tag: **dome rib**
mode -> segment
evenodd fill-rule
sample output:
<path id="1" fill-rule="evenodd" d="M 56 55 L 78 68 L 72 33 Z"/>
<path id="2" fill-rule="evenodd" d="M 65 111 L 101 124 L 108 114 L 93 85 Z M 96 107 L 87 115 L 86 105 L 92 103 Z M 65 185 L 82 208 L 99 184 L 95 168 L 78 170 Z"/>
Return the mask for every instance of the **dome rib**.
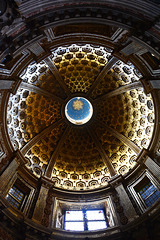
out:
<path id="1" fill-rule="evenodd" d="M 111 58 L 107 63 L 99 74 L 94 82 L 90 88 L 87 94 L 87 96 L 90 96 L 92 92 L 96 88 L 99 83 L 100 80 L 105 77 L 105 76 L 108 72 L 118 60 L 118 59 L 112 56 Z"/>
<path id="2" fill-rule="evenodd" d="M 70 93 L 69 89 L 66 85 L 62 78 L 61 79 L 61 75 L 60 75 L 58 70 L 51 59 L 49 58 L 51 57 L 46 57 L 48 58 L 45 58 L 44 62 L 45 60 L 45 62 L 48 66 L 53 75 L 55 76 L 60 85 L 64 90 L 67 94 L 69 97 L 71 93 Z"/>
<path id="3" fill-rule="evenodd" d="M 110 127 L 106 126 L 108 125 L 103 122 L 97 119 L 96 118 L 96 123 L 97 123 L 101 126 L 105 127 L 106 129 L 107 130 L 114 136 L 125 144 L 127 145 L 137 154 L 139 153 L 141 149 L 135 144 L 126 137 L 114 129 Z"/>
<path id="4" fill-rule="evenodd" d="M 70 130 L 71 130 L 70 127 L 71 126 L 67 126 L 58 143 L 55 150 L 54 151 L 51 157 L 46 171 L 45 176 L 50 178 L 52 176 L 52 172 L 54 167 L 54 165 L 56 161 L 56 159 L 63 144 L 65 140 L 69 134 Z"/>
<path id="5" fill-rule="evenodd" d="M 112 176 L 116 175 L 116 173 L 111 163 L 104 150 L 95 133 L 89 126 L 88 128 L 89 134 L 90 134 L 96 145 L 98 149 L 103 160 L 108 168 L 111 175 Z"/>
<path id="6" fill-rule="evenodd" d="M 29 83 L 23 82 L 21 82 L 20 87 L 29 91 L 31 91 L 35 93 L 39 94 L 46 97 L 52 98 L 52 99 L 57 101 L 63 104 L 64 102 L 64 100 L 59 97 L 58 97 L 54 94 L 47 91 L 43 89 L 41 89 L 41 88 Z"/>
<path id="7" fill-rule="evenodd" d="M 94 102 L 96 102 L 100 100 L 104 100 L 108 98 L 110 98 L 116 96 L 120 94 L 122 94 L 131 90 L 133 90 L 139 88 L 143 88 L 143 87 L 140 81 L 138 82 L 136 82 L 128 84 L 124 86 L 122 86 L 114 90 L 100 96 L 95 99 Z"/>
<path id="8" fill-rule="evenodd" d="M 51 131 L 62 123 L 63 123 L 63 121 L 65 120 L 61 119 L 59 120 L 46 128 L 38 134 L 27 143 L 21 150 L 22 154 L 26 155 L 24 154 L 27 153 L 28 150 L 32 148 L 31 147 L 35 145 L 40 139 L 48 133 L 51 132 Z"/>

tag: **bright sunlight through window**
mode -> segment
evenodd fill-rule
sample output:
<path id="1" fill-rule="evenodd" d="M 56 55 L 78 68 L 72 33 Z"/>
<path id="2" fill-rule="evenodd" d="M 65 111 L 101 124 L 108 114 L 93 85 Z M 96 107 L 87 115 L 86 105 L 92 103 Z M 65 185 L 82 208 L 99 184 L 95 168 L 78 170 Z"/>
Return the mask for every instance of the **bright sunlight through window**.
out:
<path id="1" fill-rule="evenodd" d="M 105 216 L 104 211 L 100 209 L 101 210 L 84 210 L 70 211 L 66 211 L 65 214 L 65 219 L 64 226 L 65 230 L 76 231 L 98 230 L 107 228 L 106 220 Z"/>

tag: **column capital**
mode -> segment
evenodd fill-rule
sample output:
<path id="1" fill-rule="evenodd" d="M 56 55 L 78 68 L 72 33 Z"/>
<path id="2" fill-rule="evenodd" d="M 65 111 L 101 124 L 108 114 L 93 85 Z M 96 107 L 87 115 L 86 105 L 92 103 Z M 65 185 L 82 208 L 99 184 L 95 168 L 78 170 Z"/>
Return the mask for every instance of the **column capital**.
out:
<path id="1" fill-rule="evenodd" d="M 111 185 L 111 186 L 115 188 L 115 187 L 120 185 L 120 183 L 121 185 L 124 180 L 123 176 L 121 175 L 116 175 L 112 177 L 110 181 L 107 182 Z"/>
<path id="2" fill-rule="evenodd" d="M 16 152 L 15 150 L 15 154 L 13 155 L 15 155 L 15 159 L 18 165 L 21 166 L 27 164 L 27 161 L 19 149 L 18 148 Z"/>
<path id="3" fill-rule="evenodd" d="M 142 148 L 137 157 L 137 158 L 136 162 L 141 165 L 142 164 L 143 164 L 145 160 L 148 156 L 149 152 L 147 149 L 143 148 Z"/>
<path id="4" fill-rule="evenodd" d="M 42 186 L 48 189 L 49 189 L 54 186 L 54 183 L 52 182 L 50 182 L 52 181 L 44 176 L 41 176 L 41 182 Z"/>

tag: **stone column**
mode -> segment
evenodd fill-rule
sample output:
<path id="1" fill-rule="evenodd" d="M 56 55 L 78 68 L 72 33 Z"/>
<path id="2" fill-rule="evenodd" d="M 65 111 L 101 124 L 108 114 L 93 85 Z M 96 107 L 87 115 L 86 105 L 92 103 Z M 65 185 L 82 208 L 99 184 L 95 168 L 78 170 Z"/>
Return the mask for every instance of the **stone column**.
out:
<path id="1" fill-rule="evenodd" d="M 139 154 L 138 159 L 137 157 L 137 162 L 141 165 L 145 165 L 147 168 L 159 182 L 160 180 L 160 167 L 153 159 L 148 156 L 149 155 L 149 151 L 148 150 L 143 148 Z"/>
<path id="2" fill-rule="evenodd" d="M 20 150 L 16 150 L 18 151 L 13 152 L 12 157 L 10 160 L 11 161 L 7 168 L 4 171 L 0 177 L 0 193 L 4 195 L 5 196 L 16 180 L 16 173 L 18 169 L 18 167 L 23 166 L 27 162 L 21 153 Z"/>
<path id="3" fill-rule="evenodd" d="M 17 158 L 18 157 L 15 157 L 6 169 L 2 174 L 0 177 L 0 193 L 4 195 L 5 196 L 9 189 L 8 189 L 9 184 L 16 172 L 18 167 L 19 167 L 19 162 Z"/>
<path id="4" fill-rule="evenodd" d="M 121 221 L 121 217 L 122 215 L 123 220 L 126 216 L 129 222 L 134 220 L 138 217 L 137 216 L 136 212 L 133 206 L 125 189 L 122 183 L 123 179 L 124 178 L 120 175 L 121 176 L 117 176 L 110 181 L 110 183 L 115 189 L 117 193 L 117 197 L 119 198 L 119 205 L 116 210 L 119 214 L 120 215 L 120 220 L 122 224 L 126 224 Z M 118 202 L 118 199 L 114 199 L 117 200 L 114 202 Z M 119 213 L 124 213 L 122 214 Z"/>
<path id="5" fill-rule="evenodd" d="M 2 80 L 1 78 L 0 85 L 0 89 L 8 89 L 6 90 L 11 89 L 12 89 L 12 85 L 16 82 L 13 80 Z"/>
<path id="6" fill-rule="evenodd" d="M 44 210 L 46 203 L 46 199 L 48 195 L 49 187 L 47 184 L 43 183 L 42 183 L 38 198 L 38 200 L 37 200 L 33 215 L 32 220 L 40 224 L 41 224 L 42 219 L 44 211 Z"/>
<path id="7" fill-rule="evenodd" d="M 128 45 L 124 47 L 121 51 L 122 53 L 128 56 L 129 55 L 134 54 L 132 53 L 136 54 L 135 53 L 139 55 L 143 54 L 143 53 L 147 52 L 147 49 L 144 49 L 144 46 L 143 46 L 137 42 L 135 41 L 130 42 L 132 43 L 126 44 Z"/>
<path id="8" fill-rule="evenodd" d="M 118 220 L 115 210 L 113 206 L 113 204 L 110 198 L 110 197 L 106 199 L 105 204 L 106 215 L 109 226 L 109 227 L 113 227 L 118 225 Z"/>
<path id="9" fill-rule="evenodd" d="M 147 156 L 145 160 L 144 159 L 144 163 L 146 166 L 152 173 L 157 179 L 158 180 L 160 181 L 160 166 L 153 160 L 149 157 Z"/>
<path id="10" fill-rule="evenodd" d="M 57 217 L 57 209 L 59 205 L 59 202 L 55 196 L 54 197 L 53 211 L 52 218 L 52 222 L 51 227 L 54 228 L 56 227 Z"/>

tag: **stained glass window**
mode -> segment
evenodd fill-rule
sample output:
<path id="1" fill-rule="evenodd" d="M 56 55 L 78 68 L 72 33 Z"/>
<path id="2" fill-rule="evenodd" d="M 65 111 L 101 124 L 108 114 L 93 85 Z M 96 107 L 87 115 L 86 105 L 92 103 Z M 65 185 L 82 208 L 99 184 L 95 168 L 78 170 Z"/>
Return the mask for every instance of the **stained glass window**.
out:
<path id="1" fill-rule="evenodd" d="M 103 210 L 83 210 L 79 211 L 66 211 L 65 214 L 65 222 L 64 226 L 65 230 L 77 231 L 92 230 L 97 230 L 107 228 L 106 219 Z"/>
<path id="2" fill-rule="evenodd" d="M 23 193 L 15 186 L 13 186 L 9 191 L 6 197 L 6 198 L 12 206 L 13 206 L 18 209 L 19 209 L 21 205 L 24 198 L 24 193 Z"/>

